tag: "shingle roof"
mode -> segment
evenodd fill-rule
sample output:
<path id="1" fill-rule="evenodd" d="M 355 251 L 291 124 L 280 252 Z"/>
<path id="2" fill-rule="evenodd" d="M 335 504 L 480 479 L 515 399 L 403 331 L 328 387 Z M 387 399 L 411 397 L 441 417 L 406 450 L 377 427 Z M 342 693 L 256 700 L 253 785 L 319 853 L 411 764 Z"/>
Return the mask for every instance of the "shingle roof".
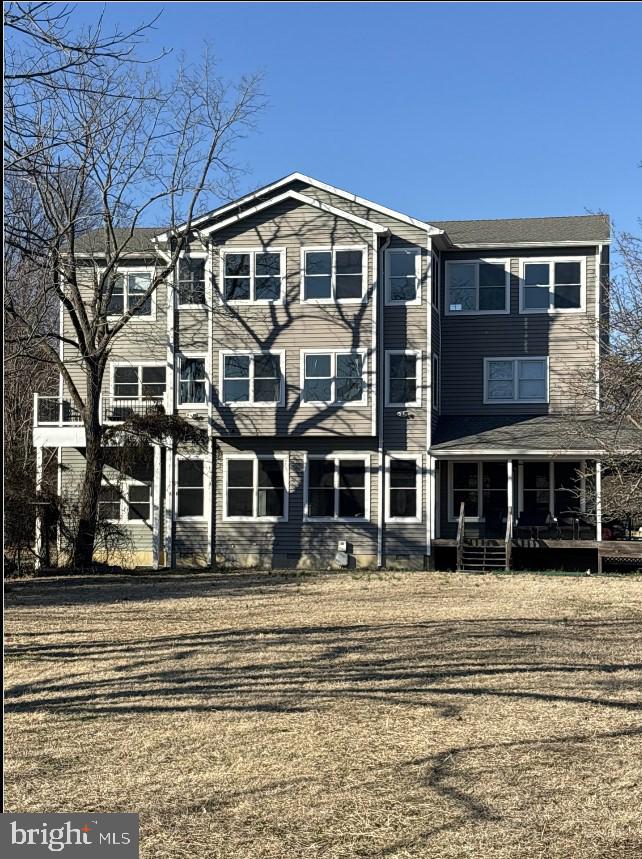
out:
<path id="1" fill-rule="evenodd" d="M 578 416 L 571 418 L 559 415 L 483 415 L 461 416 L 441 416 L 430 448 L 436 452 L 485 450 L 489 453 L 501 450 L 542 450 L 547 451 L 572 450 L 599 451 L 607 444 L 609 450 L 642 450 L 642 432 L 631 424 L 616 433 L 614 425 L 608 419 L 591 416 Z"/>
<path id="2" fill-rule="evenodd" d="M 151 239 L 163 232 L 164 227 L 136 227 L 133 235 L 127 246 L 127 253 L 154 252 L 155 248 Z M 98 255 L 104 253 L 105 243 L 105 234 L 103 230 L 93 230 L 85 234 L 76 240 L 76 250 L 80 253 L 92 253 Z M 124 242 L 129 234 L 129 228 L 116 228 L 114 232 L 118 243 Z"/>
<path id="3" fill-rule="evenodd" d="M 454 245 L 469 244 L 506 244 L 562 242 L 608 242 L 610 235 L 609 217 L 604 215 L 583 215 L 579 216 L 455 221 L 440 221 L 428 220 L 432 225 L 444 230 Z"/>

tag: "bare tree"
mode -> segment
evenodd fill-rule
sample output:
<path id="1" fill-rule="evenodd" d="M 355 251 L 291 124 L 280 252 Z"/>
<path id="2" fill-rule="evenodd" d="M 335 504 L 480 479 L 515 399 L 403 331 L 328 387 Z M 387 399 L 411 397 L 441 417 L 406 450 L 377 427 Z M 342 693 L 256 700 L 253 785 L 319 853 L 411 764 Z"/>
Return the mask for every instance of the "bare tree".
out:
<path id="1" fill-rule="evenodd" d="M 97 502 L 103 473 L 105 428 L 100 421 L 99 400 L 105 369 L 116 339 L 173 271 L 189 237 L 194 217 L 215 198 L 230 198 L 239 171 L 234 159 L 235 143 L 250 130 L 262 103 L 258 77 L 251 76 L 231 85 L 224 80 L 206 50 L 198 66 L 179 63 L 173 81 L 162 85 L 154 68 L 139 66 L 132 54 L 138 32 L 109 41 L 95 36 L 90 59 L 85 58 L 80 37 L 70 49 L 68 37 L 41 40 L 37 6 L 29 6 L 27 39 L 31 39 L 35 70 L 32 74 L 21 50 L 16 68 L 8 67 L 11 84 L 5 142 L 5 166 L 8 177 L 6 235 L 10 272 L 28 269 L 35 287 L 28 307 L 18 299 L 15 277 L 7 281 L 5 304 L 16 348 L 50 362 L 60 374 L 85 427 L 86 468 L 80 489 L 78 523 L 72 561 L 81 568 L 91 564 L 96 530 Z M 137 228 L 153 215 L 173 237 L 154 269 L 147 288 L 114 320 L 111 311 L 118 267 L 135 248 Z M 77 352 L 83 385 L 60 358 L 58 345 L 62 339 L 67 350 Z M 53 301 L 61 306 L 69 323 L 61 333 L 46 310 Z M 26 197 L 36 201 L 30 208 L 23 205 Z"/>

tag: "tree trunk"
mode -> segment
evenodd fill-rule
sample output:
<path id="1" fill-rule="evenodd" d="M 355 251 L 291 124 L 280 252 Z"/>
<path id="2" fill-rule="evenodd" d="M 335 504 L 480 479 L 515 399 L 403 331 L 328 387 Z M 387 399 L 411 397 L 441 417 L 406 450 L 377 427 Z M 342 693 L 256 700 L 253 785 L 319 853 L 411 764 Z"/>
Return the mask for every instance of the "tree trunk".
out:
<path id="1" fill-rule="evenodd" d="M 100 420 L 100 392 L 103 374 L 100 366 L 89 366 L 87 370 L 87 395 L 84 413 L 84 423 L 86 439 L 86 464 L 79 495 L 78 520 L 73 549 L 72 564 L 79 569 L 87 569 L 92 566 L 97 520 L 99 494 L 102 481 L 104 461 L 103 438 L 103 430 Z"/>

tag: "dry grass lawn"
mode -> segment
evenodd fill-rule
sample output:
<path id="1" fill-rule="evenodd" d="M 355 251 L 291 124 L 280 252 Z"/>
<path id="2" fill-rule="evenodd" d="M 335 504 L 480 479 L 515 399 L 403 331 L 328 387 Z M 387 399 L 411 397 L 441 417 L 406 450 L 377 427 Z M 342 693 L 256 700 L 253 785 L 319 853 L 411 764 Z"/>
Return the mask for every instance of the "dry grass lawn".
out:
<path id="1" fill-rule="evenodd" d="M 137 811 L 140 815 L 144 859 L 329 859 L 426 857 L 622 859 L 642 856 L 642 581 L 634 579 L 468 576 L 437 574 L 283 576 L 192 573 L 148 576 L 36 580 L 9 584 L 6 659 L 6 806 L 15 811 Z"/>

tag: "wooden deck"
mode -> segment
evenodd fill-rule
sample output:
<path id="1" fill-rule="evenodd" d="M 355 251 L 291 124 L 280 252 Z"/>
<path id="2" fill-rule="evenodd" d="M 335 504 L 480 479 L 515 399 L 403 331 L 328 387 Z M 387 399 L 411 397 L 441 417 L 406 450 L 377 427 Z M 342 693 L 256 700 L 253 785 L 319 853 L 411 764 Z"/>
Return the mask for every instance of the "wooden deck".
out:
<path id="1" fill-rule="evenodd" d="M 576 550 L 589 549 L 599 550 L 599 554 L 604 557 L 623 558 L 642 558 L 642 541 L 609 541 L 583 540 L 570 540 L 546 538 L 535 539 L 531 538 L 514 538 L 512 542 L 513 548 L 544 549 L 572 549 Z M 466 543 L 470 545 L 479 544 L 503 546 L 504 541 L 500 539 L 467 538 Z M 432 541 L 435 547 L 441 547 L 456 548 L 457 543 L 456 539 L 439 538 Z"/>

